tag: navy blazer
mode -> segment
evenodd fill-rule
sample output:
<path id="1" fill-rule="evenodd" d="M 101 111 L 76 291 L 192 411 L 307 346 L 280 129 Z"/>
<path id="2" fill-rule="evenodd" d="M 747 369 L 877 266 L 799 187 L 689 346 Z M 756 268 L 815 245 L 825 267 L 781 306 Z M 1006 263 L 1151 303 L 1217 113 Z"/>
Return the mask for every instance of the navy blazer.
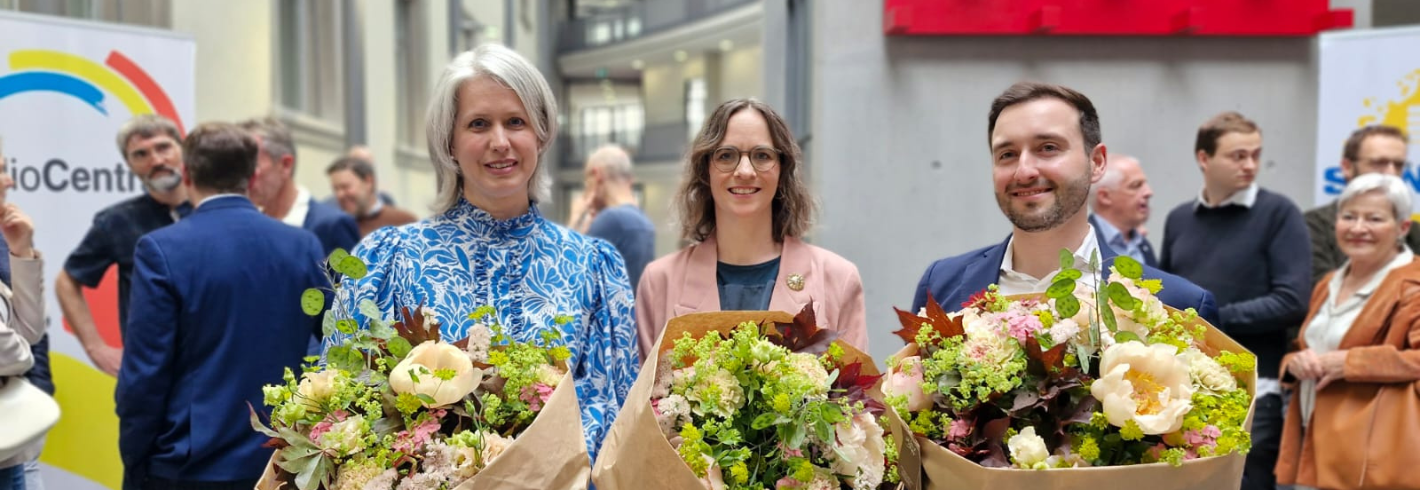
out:
<path id="1" fill-rule="evenodd" d="M 189 218 L 141 237 L 136 248 L 130 316 L 116 392 L 116 411 L 120 419 L 119 448 L 127 475 L 141 482 L 145 475 L 178 481 L 221 481 L 259 479 L 273 450 L 260 447 L 268 438 L 250 429 L 248 404 L 262 410 L 262 385 L 282 383 L 285 367 L 298 372 L 311 338 L 320 334 L 320 320 L 303 313 L 299 300 L 304 289 L 325 285 L 320 242 L 310 234 L 264 215 L 244 196 L 228 196 L 206 201 Z"/>
<path id="2" fill-rule="evenodd" d="M 322 203 L 311 197 L 308 206 L 308 210 L 303 224 L 303 228 L 315 234 L 320 241 L 325 256 L 335 249 L 340 248 L 350 251 L 360 241 L 360 236 L 357 223 L 352 217 L 337 207 Z"/>
<path id="3" fill-rule="evenodd" d="M 929 293 L 949 312 L 961 309 L 961 304 L 977 293 L 998 282 L 1000 269 L 1010 236 L 1002 243 L 934 262 L 925 272 L 916 290 L 911 311 L 916 312 L 925 306 Z M 1163 303 L 1178 309 L 1194 308 L 1202 318 L 1215 326 L 1219 324 L 1218 309 L 1211 293 L 1182 278 L 1145 265 L 1143 277 L 1161 279 L 1163 287 L 1158 296 Z M 1099 252 L 1105 269 L 1109 267 L 1116 255 L 1096 229 L 1096 237 L 1100 244 Z"/>

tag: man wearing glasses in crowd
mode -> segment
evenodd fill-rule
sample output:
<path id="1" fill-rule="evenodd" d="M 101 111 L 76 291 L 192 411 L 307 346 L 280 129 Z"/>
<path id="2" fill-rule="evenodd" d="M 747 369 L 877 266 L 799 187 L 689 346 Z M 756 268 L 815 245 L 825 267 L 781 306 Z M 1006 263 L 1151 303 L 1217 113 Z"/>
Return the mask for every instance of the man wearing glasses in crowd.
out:
<path id="1" fill-rule="evenodd" d="M 1383 125 L 1371 125 L 1359 129 L 1352 133 L 1344 145 L 1341 168 L 1347 183 L 1359 175 L 1374 173 L 1400 176 L 1407 167 L 1407 137 L 1399 128 Z M 1340 249 L 1336 240 L 1335 227 L 1337 216 L 1337 201 L 1305 212 L 1305 219 L 1308 226 L 1312 248 L 1312 281 L 1314 286 L 1327 273 L 1339 268 L 1347 259 Z M 1420 251 L 1420 226 L 1412 226 L 1405 240 L 1406 244 L 1413 250 Z"/>

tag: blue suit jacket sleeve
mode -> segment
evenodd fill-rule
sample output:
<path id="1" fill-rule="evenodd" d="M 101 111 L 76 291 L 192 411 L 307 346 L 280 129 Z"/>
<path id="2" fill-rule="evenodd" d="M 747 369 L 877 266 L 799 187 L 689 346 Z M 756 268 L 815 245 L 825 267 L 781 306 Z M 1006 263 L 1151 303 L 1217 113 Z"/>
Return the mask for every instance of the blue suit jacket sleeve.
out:
<path id="1" fill-rule="evenodd" d="M 173 364 L 176 352 L 177 313 L 181 305 L 170 276 L 163 251 L 152 238 L 144 236 L 137 244 L 131 294 L 131 305 L 125 345 L 116 392 L 116 411 L 120 421 L 119 448 L 123 464 L 129 468 L 142 467 L 149 457 L 164 423 L 162 419 L 174 380 Z"/>
<path id="2" fill-rule="evenodd" d="M 1202 295 L 1197 311 L 1199 317 L 1207 321 L 1212 325 L 1216 326 L 1221 325 L 1219 311 L 1216 305 L 1216 301 L 1211 293 L 1205 290 Z"/>
<path id="3" fill-rule="evenodd" d="M 328 254 L 338 247 L 350 252 L 360 240 L 358 226 L 352 217 L 342 213 L 333 219 L 328 220 L 321 224 L 316 231 L 322 243 L 323 253 Z"/>
<path id="4" fill-rule="evenodd" d="M 915 312 L 920 311 L 925 306 L 927 301 L 931 283 L 931 276 L 936 265 L 935 261 L 923 274 L 916 288 L 911 308 L 908 312 Z"/>

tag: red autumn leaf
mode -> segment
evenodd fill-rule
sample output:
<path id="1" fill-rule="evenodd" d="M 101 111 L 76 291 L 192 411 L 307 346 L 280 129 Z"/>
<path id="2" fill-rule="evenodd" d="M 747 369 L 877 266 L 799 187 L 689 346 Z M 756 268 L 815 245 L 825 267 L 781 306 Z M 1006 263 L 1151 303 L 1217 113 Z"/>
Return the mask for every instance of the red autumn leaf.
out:
<path id="1" fill-rule="evenodd" d="M 438 324 L 429 325 L 425 324 L 426 317 L 422 314 L 418 313 L 418 309 L 412 310 L 407 306 L 403 306 L 400 311 L 402 320 L 392 326 L 400 336 L 409 341 L 412 346 L 417 346 L 427 341 L 437 341 L 441 339 L 441 333 Z M 419 308 L 423 307 L 422 302 Z"/>
<path id="2" fill-rule="evenodd" d="M 926 308 L 926 317 L 919 316 L 915 313 L 907 312 L 894 308 L 904 329 L 892 332 L 909 344 L 915 342 L 918 334 L 924 326 L 929 326 L 944 338 L 952 338 L 964 335 L 964 329 L 960 317 L 952 318 L 929 293 Z"/>
<path id="3" fill-rule="evenodd" d="M 1028 359 L 1028 369 L 1039 374 L 1058 374 L 1064 367 L 1064 359 L 1068 343 L 1062 343 L 1048 350 L 1043 350 L 1035 336 L 1028 336 L 1025 348 Z"/>
<path id="4" fill-rule="evenodd" d="M 808 304 L 796 315 L 790 323 L 771 322 L 769 331 L 765 335 L 766 339 L 775 344 L 787 348 L 792 352 L 813 354 L 817 355 L 826 352 L 828 348 L 839 336 L 838 331 L 819 328 L 816 323 L 816 316 L 813 310 L 813 303 L 811 299 Z"/>
<path id="5" fill-rule="evenodd" d="M 862 373 L 863 362 L 859 361 L 839 366 L 839 372 L 831 387 L 831 397 L 836 398 L 847 398 L 849 402 L 863 402 L 870 413 L 880 415 L 885 408 L 881 403 L 871 398 L 868 393 L 884 375 L 866 375 Z"/>

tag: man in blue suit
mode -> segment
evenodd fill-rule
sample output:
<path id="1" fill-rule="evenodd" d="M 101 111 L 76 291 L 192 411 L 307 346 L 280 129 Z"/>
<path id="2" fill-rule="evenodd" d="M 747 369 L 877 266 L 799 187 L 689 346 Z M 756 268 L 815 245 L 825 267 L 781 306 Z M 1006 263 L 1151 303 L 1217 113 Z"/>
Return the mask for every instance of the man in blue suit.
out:
<path id="1" fill-rule="evenodd" d="M 352 217 L 337 207 L 317 201 L 306 187 L 297 184 L 293 178 L 296 164 L 294 141 L 288 128 L 273 117 L 243 121 L 241 127 L 249 131 L 259 144 L 258 165 L 250 186 L 250 199 L 265 214 L 289 225 L 311 231 L 319 239 L 326 254 L 337 248 L 351 250 L 360 240 L 358 225 Z"/>
<path id="2" fill-rule="evenodd" d="M 267 438 L 250 429 L 248 406 L 262 406 L 262 385 L 282 382 L 285 368 L 298 369 L 313 337 L 319 334 L 319 321 L 303 313 L 299 299 L 304 289 L 324 284 L 321 244 L 313 235 L 262 215 L 245 195 L 256 164 L 257 144 L 247 132 L 230 124 L 215 123 L 198 126 L 184 141 L 184 181 L 196 210 L 189 218 L 141 237 L 137 245 L 130 316 L 116 394 L 116 411 L 120 420 L 120 451 L 125 468 L 125 489 L 252 489 L 272 451 L 261 447 Z"/>
<path id="3" fill-rule="evenodd" d="M 1142 229 L 1150 215 L 1150 202 L 1152 190 L 1138 160 L 1132 156 L 1116 154 L 1109 154 L 1104 175 L 1091 189 L 1091 208 L 1094 212 L 1089 217 L 1089 222 L 1100 234 L 1104 241 L 1115 253 L 1128 256 L 1148 266 L 1158 267 L 1154 249 Z"/>
<path id="4" fill-rule="evenodd" d="M 1091 257 L 1097 254 L 1107 270 L 1116 255 L 1089 223 L 1085 205 L 1091 184 L 1102 178 L 1108 153 L 1101 141 L 1098 115 L 1091 101 L 1081 93 L 1062 86 L 1020 82 L 1007 89 L 992 104 L 988 120 L 988 135 L 993 164 L 993 178 L 997 204 L 1013 225 L 1013 233 L 1002 243 L 936 262 L 927 269 L 917 287 L 911 311 L 918 311 L 926 304 L 929 294 L 950 312 L 960 308 L 961 303 L 995 283 L 1003 294 L 1044 293 L 1059 270 L 1060 250 L 1072 250 L 1077 268 L 1087 268 Z M 1162 279 L 1161 301 L 1178 309 L 1195 308 L 1204 319 L 1216 324 L 1218 315 L 1212 294 L 1183 279 L 1145 265 L 1144 277 Z M 1095 279 L 1087 273 L 1082 280 L 1091 285 Z"/>

